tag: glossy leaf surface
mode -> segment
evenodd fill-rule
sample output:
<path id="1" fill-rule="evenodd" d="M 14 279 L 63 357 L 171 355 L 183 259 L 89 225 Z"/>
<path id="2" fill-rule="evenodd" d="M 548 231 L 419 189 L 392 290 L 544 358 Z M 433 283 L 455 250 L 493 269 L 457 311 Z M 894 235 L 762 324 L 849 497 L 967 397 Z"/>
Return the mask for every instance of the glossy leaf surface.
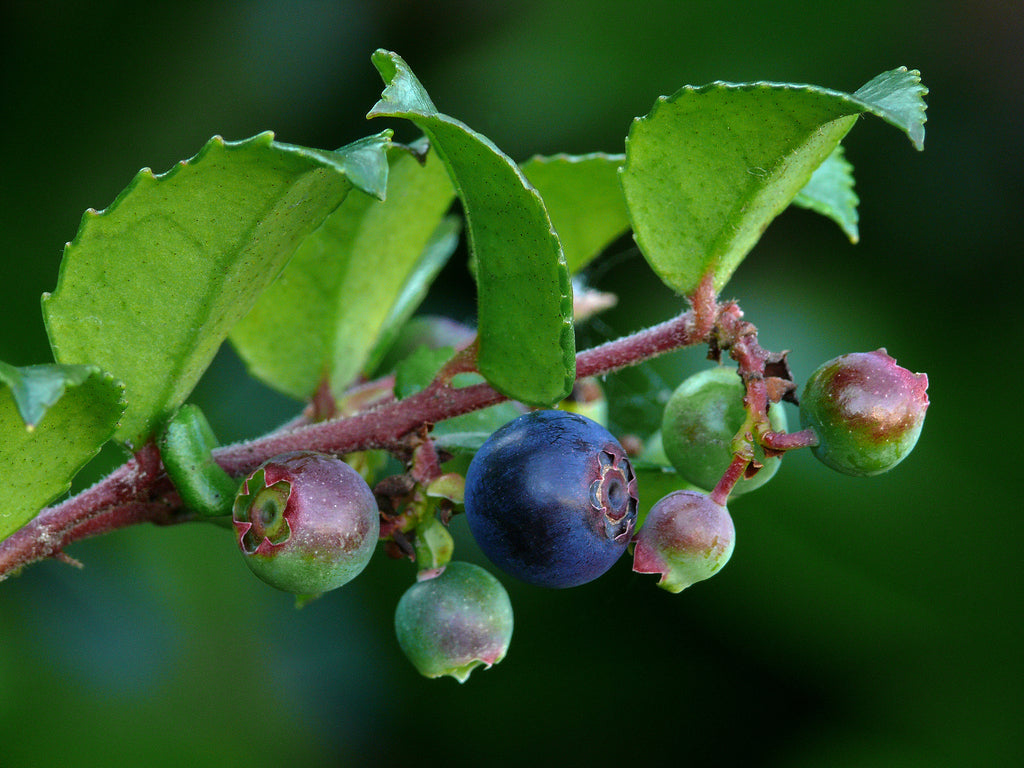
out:
<path id="1" fill-rule="evenodd" d="M 213 137 L 196 156 L 158 177 L 145 168 L 104 212 L 87 211 L 75 239 L 66 246 L 56 290 L 43 300 L 44 316 L 54 353 L 59 362 L 97 364 L 125 383 L 129 405 L 115 438 L 141 446 L 189 394 L 233 325 L 245 314 L 302 243 L 345 198 L 354 185 L 375 195 L 384 194 L 387 170 L 384 153 L 390 133 L 373 136 L 333 152 L 276 143 L 269 132 L 236 143 Z"/>
<path id="2" fill-rule="evenodd" d="M 388 193 L 383 201 L 362 192 L 353 192 L 299 248 L 279 279 L 264 292 L 250 313 L 231 330 L 230 338 L 253 374 L 272 387 L 299 399 L 309 398 L 326 377 L 335 396 L 340 396 L 366 363 L 379 337 L 414 309 L 425 291 L 415 292 L 415 286 L 429 285 L 458 242 L 448 224 L 436 239 L 435 234 L 455 194 L 444 167 L 431 152 L 423 164 L 409 151 L 395 146 L 389 152 Z"/>
<path id="3" fill-rule="evenodd" d="M 920 150 L 924 135 L 924 93 L 917 73 L 901 69 L 880 75 L 853 95 L 814 86 L 767 83 L 735 84 L 718 82 L 698 88 L 686 87 L 670 97 L 661 97 L 648 116 L 635 120 L 629 135 L 622 181 L 638 245 L 653 269 L 669 287 L 689 297 L 705 279 L 720 291 L 774 217 L 786 207 L 810 181 L 814 171 L 829 158 L 861 113 L 870 112 L 903 129 Z"/>
<path id="4" fill-rule="evenodd" d="M 386 84 L 381 98 L 368 115 L 399 117 L 413 121 L 429 138 L 432 146 L 445 163 L 465 210 L 470 247 L 476 261 L 478 297 L 479 368 L 492 386 L 513 399 L 537 405 L 551 404 L 568 395 L 575 377 L 575 346 L 572 322 L 572 288 L 564 255 L 540 195 L 531 187 L 518 167 L 490 141 L 456 120 L 439 112 L 406 63 L 394 53 L 379 50 L 372 57 Z"/>
<path id="5" fill-rule="evenodd" d="M 71 480 L 111 437 L 124 408 L 123 387 L 110 376 L 95 368 L 52 365 L 13 369 L 5 364 L 0 389 L 0 541 L 31 519 L 44 506 L 70 488 Z M 43 412 L 30 430 L 23 419 L 21 410 L 25 401 L 37 403 L 47 401 Z M 58 390 L 60 394 L 54 398 L 49 394 Z"/>

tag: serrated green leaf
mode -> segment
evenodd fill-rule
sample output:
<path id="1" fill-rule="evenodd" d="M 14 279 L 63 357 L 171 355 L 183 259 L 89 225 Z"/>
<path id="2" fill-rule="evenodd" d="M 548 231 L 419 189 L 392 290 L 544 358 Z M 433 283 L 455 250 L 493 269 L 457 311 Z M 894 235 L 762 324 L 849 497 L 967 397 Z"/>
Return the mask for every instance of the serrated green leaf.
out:
<path id="1" fill-rule="evenodd" d="M 772 221 L 809 182 L 814 171 L 829 157 L 862 112 L 875 114 L 905 130 L 918 147 L 923 139 L 924 91 L 916 73 L 903 69 L 878 77 L 854 95 L 813 86 L 768 83 L 734 84 L 717 82 L 699 88 L 685 87 L 671 97 L 661 97 L 650 114 L 633 122 L 628 139 L 622 182 L 638 245 L 655 272 L 672 288 L 690 297 L 705 280 L 718 292 Z"/>
<path id="2" fill-rule="evenodd" d="M 619 172 L 625 156 L 595 153 L 581 156 L 561 155 L 547 157 L 535 156 L 520 166 L 528 180 L 540 193 L 563 248 L 570 273 L 576 274 L 614 240 L 631 227 L 619 178 Z"/>
<path id="3" fill-rule="evenodd" d="M 383 194 L 387 171 L 384 149 L 390 144 L 388 131 L 330 153 L 274 142 L 270 132 L 236 143 L 213 137 L 196 156 L 158 177 L 145 168 L 104 212 L 87 211 L 75 240 L 67 245 L 56 290 L 43 301 L 44 318 L 58 362 L 98 364 L 125 383 L 129 405 L 115 438 L 135 446 L 144 443 L 189 394 L 233 325 L 245 314 L 301 244 L 346 197 L 355 183 L 371 194 Z"/>
<path id="4" fill-rule="evenodd" d="M 4 539 L 34 517 L 45 505 L 68 490 L 75 475 L 111 437 L 124 410 L 123 387 L 109 375 L 94 367 L 49 365 L 14 368 L 4 365 L 0 388 L 0 540 Z M 45 391 L 45 412 L 29 429 L 21 411 L 27 389 L 29 402 L 38 402 L 38 397 Z M 55 398 L 51 394 L 59 389 L 63 390 Z"/>
<path id="5" fill-rule="evenodd" d="M 479 353 L 477 366 L 493 387 L 513 399 L 537 405 L 552 404 L 569 394 L 575 377 L 575 347 L 572 320 L 572 288 L 564 256 L 539 193 L 528 183 L 519 168 L 490 141 L 458 121 L 438 112 L 406 63 L 394 53 L 378 50 L 372 58 L 386 85 L 381 99 L 367 115 L 409 118 L 429 137 L 432 146 L 444 161 L 463 204 L 467 222 L 469 245 L 477 264 Z"/>
<path id="6" fill-rule="evenodd" d="M 339 397 L 362 370 L 381 334 L 391 327 L 394 311 L 411 312 L 415 307 L 404 303 L 423 296 L 423 292 L 405 295 L 410 282 L 420 286 L 435 276 L 457 244 L 449 225 L 432 241 L 455 194 L 443 165 L 429 152 L 423 164 L 406 149 L 394 147 L 389 151 L 388 193 L 383 202 L 356 191 L 300 246 L 279 279 L 264 292 L 248 315 L 231 330 L 230 338 L 252 374 L 274 388 L 299 399 L 308 399 L 327 376 L 332 392 Z"/>
<path id="7" fill-rule="evenodd" d="M 853 244 L 859 241 L 858 222 L 859 218 L 857 208 L 859 201 L 854 189 L 853 166 L 845 159 L 843 146 L 839 144 L 834 151 L 813 173 L 810 180 L 794 199 L 793 204 L 812 210 L 833 220 L 843 231 Z"/>

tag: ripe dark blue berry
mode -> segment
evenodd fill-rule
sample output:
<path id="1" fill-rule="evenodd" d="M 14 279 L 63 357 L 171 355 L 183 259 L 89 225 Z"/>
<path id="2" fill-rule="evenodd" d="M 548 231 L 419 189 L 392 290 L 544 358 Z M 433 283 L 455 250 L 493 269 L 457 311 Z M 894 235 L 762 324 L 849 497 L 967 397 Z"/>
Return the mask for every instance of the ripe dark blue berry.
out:
<path id="1" fill-rule="evenodd" d="M 466 476 L 465 508 L 470 530 L 481 549 L 496 566 L 519 579 L 541 586 L 563 588 L 587 583 L 606 572 L 619 559 L 631 539 L 637 516 L 637 492 L 634 471 L 619 442 L 602 426 L 584 417 L 562 411 L 549 410 L 526 413 L 495 431 L 473 458 Z"/>
<path id="2" fill-rule="evenodd" d="M 365 568 L 375 548 L 379 534 L 379 512 L 373 493 L 355 470 L 336 457 L 308 451 L 301 451 L 280 455 L 266 462 L 244 481 L 234 503 L 233 518 L 240 548 L 248 566 L 260 579 L 279 589 L 301 595 L 316 595 L 347 583 Z"/>

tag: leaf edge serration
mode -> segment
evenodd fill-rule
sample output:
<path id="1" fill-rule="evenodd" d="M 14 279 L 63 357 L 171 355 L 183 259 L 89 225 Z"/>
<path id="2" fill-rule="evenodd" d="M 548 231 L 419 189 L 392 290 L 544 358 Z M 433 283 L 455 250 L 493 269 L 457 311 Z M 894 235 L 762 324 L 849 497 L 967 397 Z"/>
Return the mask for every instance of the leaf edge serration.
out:
<path id="1" fill-rule="evenodd" d="M 215 154 L 254 150 L 275 153 L 278 158 L 291 158 L 290 162 L 302 163 L 309 171 L 323 170 L 343 178 L 350 189 L 356 188 L 375 198 L 383 199 L 387 181 L 386 151 L 391 145 L 392 130 L 388 129 L 353 142 L 336 150 L 322 150 L 277 142 L 273 131 L 264 131 L 239 141 L 227 141 L 220 135 L 213 136 L 191 157 L 176 162 L 165 172 L 156 175 L 150 167 L 143 167 L 104 209 L 87 208 L 82 216 L 74 238 L 65 243 L 55 287 L 40 296 L 44 324 L 54 358 L 64 364 L 92 364 L 94 359 L 63 359 L 82 355 L 65 355 L 60 337 L 72 338 L 54 327 L 63 321 L 52 303 L 65 289 L 73 258 L 68 258 L 106 218 L 116 216 L 121 208 L 145 185 L 153 186 L 174 180 L 177 175 L 187 169 L 195 169 L 207 159 L 216 160 Z M 130 404 L 120 427 L 136 422 L 145 425 L 138 433 L 127 434 L 128 430 L 119 428 L 115 438 L 133 446 L 150 438 L 163 413 L 152 414 L 148 417 L 133 413 Z M 360 161 L 368 155 L 364 150 L 374 149 L 383 160 L 374 164 Z M 361 153 L 354 159 L 353 148 Z"/>

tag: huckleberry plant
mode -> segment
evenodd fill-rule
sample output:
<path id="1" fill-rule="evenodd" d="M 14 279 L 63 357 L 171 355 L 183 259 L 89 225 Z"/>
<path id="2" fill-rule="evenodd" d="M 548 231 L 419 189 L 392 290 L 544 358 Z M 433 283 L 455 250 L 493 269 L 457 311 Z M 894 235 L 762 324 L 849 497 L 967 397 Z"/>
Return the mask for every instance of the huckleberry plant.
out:
<path id="1" fill-rule="evenodd" d="M 214 136 L 195 156 L 159 176 L 144 168 L 105 211 L 87 210 L 41 309 L 56 362 L 18 367 L 0 363 L 0 580 L 45 557 L 74 561 L 65 551 L 74 541 L 142 522 L 167 524 L 209 519 L 235 532 L 232 546 L 258 577 L 305 600 L 356 579 L 372 555 L 411 560 L 417 577 L 395 613 L 402 650 L 425 675 L 466 676 L 503 658 L 511 638 L 512 610 L 501 582 L 481 568 L 456 560 L 449 523 L 463 511 L 483 554 L 514 579 L 566 589 L 594 580 L 631 552 L 634 571 L 661 574 L 659 584 L 674 593 L 719 571 L 733 553 L 736 529 L 727 508 L 733 495 L 764 483 L 788 451 L 808 446 L 829 466 L 857 476 L 886 471 L 904 458 L 918 439 L 927 405 L 927 377 L 901 369 L 884 351 L 842 355 L 814 372 L 802 394 L 800 431 L 787 433 L 780 401 L 798 402 L 786 355 L 765 350 L 737 303 L 720 301 L 720 292 L 772 219 L 793 203 L 833 219 L 853 241 L 858 237 L 852 170 L 840 143 L 862 113 L 875 114 L 923 148 L 926 92 L 916 71 L 892 69 L 850 94 L 815 86 L 761 82 L 683 87 L 630 125 L 623 153 L 535 157 L 519 165 L 473 129 L 440 111 L 402 58 L 382 49 L 371 57 L 386 86 L 367 117 L 411 122 L 423 136 L 406 144 L 395 142 L 390 127 L 333 151 L 286 145 L 267 132 L 235 143 Z M 584 269 L 614 241 L 630 230 L 647 265 L 680 297 L 680 313 L 652 327 L 592 348 L 576 350 L 575 325 L 616 300 L 585 288 Z M 265 435 L 222 447 L 189 395 L 223 341 L 230 341 L 253 377 L 302 403 L 294 420 Z M 609 425 L 600 376 L 691 345 L 704 347 L 716 367 L 678 385 L 660 424 Z M 476 290 L 476 327 L 413 315 L 466 229 Z M 76 473 L 110 440 L 128 451 L 124 464 L 82 493 L 63 499 Z M 676 488 L 661 499 L 647 497 L 645 487 Z"/>

